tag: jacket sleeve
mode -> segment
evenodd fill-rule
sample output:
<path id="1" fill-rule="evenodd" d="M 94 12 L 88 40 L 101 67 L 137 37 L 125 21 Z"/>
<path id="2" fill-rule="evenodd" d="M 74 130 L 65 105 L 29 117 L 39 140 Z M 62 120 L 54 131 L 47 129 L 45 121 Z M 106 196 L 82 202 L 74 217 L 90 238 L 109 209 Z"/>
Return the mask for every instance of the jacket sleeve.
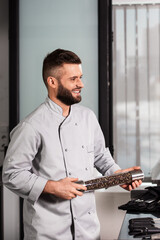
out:
<path id="1" fill-rule="evenodd" d="M 6 155 L 3 166 L 3 171 L 2 176 L 4 185 L 12 191 L 17 194 L 21 197 L 28 199 L 32 204 L 36 201 L 42 192 L 47 181 L 47 179 L 39 176 L 32 172 L 32 162 L 37 154 L 40 143 L 40 138 L 30 124 L 23 122 L 18 125 L 11 133 L 11 139 Z"/>
<path id="2" fill-rule="evenodd" d="M 109 148 L 106 148 L 105 143 L 104 135 L 103 134 L 100 126 L 95 115 L 93 114 L 93 119 L 92 121 L 94 130 L 94 164 L 97 170 L 103 175 L 107 176 L 113 174 L 115 171 L 120 169 L 120 168 L 115 162 L 110 153 Z"/>

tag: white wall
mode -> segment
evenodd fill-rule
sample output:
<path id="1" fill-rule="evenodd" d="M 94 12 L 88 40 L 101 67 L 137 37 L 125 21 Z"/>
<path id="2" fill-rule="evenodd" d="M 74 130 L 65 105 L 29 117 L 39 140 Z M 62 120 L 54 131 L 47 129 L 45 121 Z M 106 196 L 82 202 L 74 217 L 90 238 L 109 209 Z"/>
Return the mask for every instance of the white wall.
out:
<path id="1" fill-rule="evenodd" d="M 19 240 L 19 229 L 20 225 L 19 220 L 19 197 L 6 188 L 4 188 L 4 240 Z"/>
<path id="2" fill-rule="evenodd" d="M 101 229 L 101 240 L 114 240 L 118 239 L 118 238 L 120 231 L 126 212 L 127 211 L 119 210 L 118 207 L 119 206 L 126 203 L 130 200 L 130 192 L 124 190 L 118 186 L 114 187 L 112 187 L 104 191 L 96 191 L 95 195 L 96 199 L 96 201 L 97 213 L 100 221 Z"/>

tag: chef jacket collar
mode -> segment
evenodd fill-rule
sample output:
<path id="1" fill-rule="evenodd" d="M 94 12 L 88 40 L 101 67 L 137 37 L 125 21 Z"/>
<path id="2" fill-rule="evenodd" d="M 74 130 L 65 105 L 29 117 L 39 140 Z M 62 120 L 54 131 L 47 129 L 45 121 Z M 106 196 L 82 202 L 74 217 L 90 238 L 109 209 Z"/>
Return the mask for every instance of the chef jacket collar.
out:
<path id="1" fill-rule="evenodd" d="M 50 110 L 54 110 L 53 111 L 59 114 L 65 118 L 63 115 L 63 109 L 57 104 L 48 97 L 46 99 L 46 103 L 48 103 L 50 108 L 52 109 Z M 69 116 L 71 112 L 71 105 L 70 107 Z"/>

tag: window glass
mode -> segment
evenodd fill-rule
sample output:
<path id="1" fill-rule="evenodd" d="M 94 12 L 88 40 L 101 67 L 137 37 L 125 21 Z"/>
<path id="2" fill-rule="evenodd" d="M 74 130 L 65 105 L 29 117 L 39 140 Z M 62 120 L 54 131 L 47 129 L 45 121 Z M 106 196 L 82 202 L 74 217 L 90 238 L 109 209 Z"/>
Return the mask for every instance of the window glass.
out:
<path id="1" fill-rule="evenodd" d="M 155 170 L 160 164 L 160 153 L 159 149 L 160 143 L 160 4 L 153 5 L 148 3 L 142 5 L 140 2 L 136 4 L 130 4 L 126 2 L 125 4 L 118 4 L 113 2 L 113 29 L 114 33 L 113 50 L 113 95 L 114 109 L 113 107 L 114 132 L 115 158 L 120 166 L 124 168 L 134 165 L 141 165 L 146 177 L 160 178 L 160 176 L 155 174 Z"/>

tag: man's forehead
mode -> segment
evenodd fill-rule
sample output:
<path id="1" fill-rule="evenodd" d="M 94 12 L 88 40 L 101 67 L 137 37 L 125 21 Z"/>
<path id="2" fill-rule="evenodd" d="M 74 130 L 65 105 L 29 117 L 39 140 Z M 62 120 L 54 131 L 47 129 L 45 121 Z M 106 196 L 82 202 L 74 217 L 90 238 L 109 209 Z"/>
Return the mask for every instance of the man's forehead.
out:
<path id="1" fill-rule="evenodd" d="M 63 64 L 62 69 L 64 74 L 68 74 L 66 73 L 70 74 L 74 74 L 73 75 L 77 74 L 79 74 L 77 75 L 82 74 L 82 65 L 80 64 Z"/>
<path id="2" fill-rule="evenodd" d="M 82 65 L 81 64 L 73 63 L 65 63 L 61 66 L 64 68 L 78 68 L 76 67 L 81 68 L 82 68 Z"/>

